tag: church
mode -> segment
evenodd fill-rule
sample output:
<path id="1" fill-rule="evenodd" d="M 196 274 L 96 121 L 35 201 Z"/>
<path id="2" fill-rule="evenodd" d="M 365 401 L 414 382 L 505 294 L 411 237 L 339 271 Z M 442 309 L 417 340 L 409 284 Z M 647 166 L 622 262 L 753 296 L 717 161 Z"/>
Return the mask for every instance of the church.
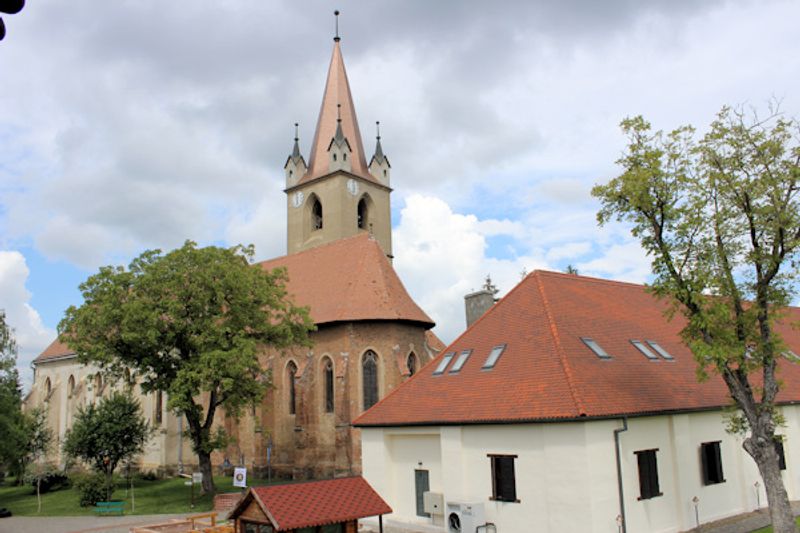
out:
<path id="1" fill-rule="evenodd" d="M 337 35 L 334 44 L 317 125 L 308 160 L 301 153 L 298 136 L 284 166 L 287 207 L 287 255 L 262 262 L 257 268 L 287 268 L 289 279 L 286 289 L 297 305 L 308 306 L 317 330 L 311 334 L 313 347 L 275 351 L 266 349 L 260 357 L 263 367 L 271 371 L 274 386 L 256 408 L 237 419 L 219 414 L 215 423 L 223 427 L 233 439 L 227 449 L 216 452 L 212 458 L 215 465 L 243 465 L 260 474 L 296 479 L 327 478 L 361 473 L 360 431 L 350 423 L 438 355 L 443 346 L 432 331 L 434 323 L 409 295 L 392 266 L 390 163 L 377 136 L 374 153 L 368 163 Z M 56 339 L 34 362 L 34 382 L 25 406 L 44 406 L 57 439 L 51 461 L 63 464 L 59 446 L 79 407 L 97 400 L 114 388 L 129 386 L 137 393 L 147 420 L 158 429 L 141 460 L 141 469 L 171 472 L 191 468 L 197 461 L 184 434 L 183 418 L 167 410 L 165 393 L 143 394 L 136 384 L 107 383 L 96 368 L 79 364 L 75 353 Z"/>

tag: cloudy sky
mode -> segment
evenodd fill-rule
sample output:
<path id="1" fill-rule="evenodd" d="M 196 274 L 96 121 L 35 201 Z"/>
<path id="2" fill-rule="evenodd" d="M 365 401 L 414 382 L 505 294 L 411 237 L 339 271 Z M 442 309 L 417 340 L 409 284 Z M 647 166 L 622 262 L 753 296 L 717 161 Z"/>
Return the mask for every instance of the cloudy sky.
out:
<path id="1" fill-rule="evenodd" d="M 384 148 L 392 163 L 395 266 L 415 300 L 437 321 L 437 333 L 448 342 L 463 329 L 463 296 L 490 274 L 503 294 L 518 282 L 523 271 L 577 267 L 582 274 L 641 282 L 648 280 L 649 262 L 623 225 L 596 226 L 591 186 L 616 175 L 615 160 L 625 146 L 617 125 L 624 116 L 642 114 L 658 128 L 669 129 L 689 122 L 703 129 L 723 104 L 764 106 L 770 98 L 781 99 L 784 113 L 800 116 L 800 4 L 794 0 L 759 1 L 511 0 L 502 2 L 401 0 L 363 2 L 228 0 L 221 2 L 144 0 L 119 2 L 38 0 L 14 16 L 5 16 L 7 35 L 0 48 L 0 300 L 21 346 L 20 366 L 24 368 L 51 341 L 66 306 L 81 303 L 77 285 L 102 264 L 121 264 L 148 248 L 173 248 L 189 237 L 203 244 L 255 243 L 259 259 L 285 254 L 285 205 L 282 166 L 291 147 L 294 121 L 301 122 L 301 146 L 307 157 L 332 46 L 333 8 L 341 9 L 342 47 L 366 148 L 373 151 L 373 122 L 381 120 Z"/>

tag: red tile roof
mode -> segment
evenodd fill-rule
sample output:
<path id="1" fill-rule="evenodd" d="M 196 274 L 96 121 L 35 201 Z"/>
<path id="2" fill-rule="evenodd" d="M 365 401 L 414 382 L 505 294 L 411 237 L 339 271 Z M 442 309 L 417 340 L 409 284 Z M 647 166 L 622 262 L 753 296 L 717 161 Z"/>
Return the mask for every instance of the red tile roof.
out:
<path id="1" fill-rule="evenodd" d="M 47 360 L 60 358 L 75 355 L 75 352 L 56 338 L 34 361 L 34 363 L 39 363 Z"/>
<path id="2" fill-rule="evenodd" d="M 524 280 L 424 368 L 353 422 L 357 426 L 377 426 L 497 422 L 604 417 L 714 408 L 730 405 L 728 390 L 718 375 L 701 384 L 697 381 L 695 359 L 678 335 L 686 322 L 678 315 L 671 322 L 663 316 L 667 305 L 647 292 L 644 286 L 537 270 Z M 777 398 L 781 402 L 800 402 L 800 365 L 781 360 L 778 373 L 785 386 Z M 448 372 L 434 377 L 433 372 L 445 354 L 469 349 L 474 350 L 459 374 Z M 654 340 L 674 356 L 674 361 L 650 361 L 630 343 L 631 339 Z M 778 326 L 784 340 L 795 353 L 800 353 L 800 330 Z M 495 367 L 489 371 L 481 368 L 494 345 L 507 345 Z M 581 341 L 581 336 L 595 339 L 612 357 L 606 361 L 599 358 Z M 789 309 L 790 321 L 800 321 L 800 308 Z"/>
<path id="3" fill-rule="evenodd" d="M 434 326 L 434 322 L 411 298 L 377 242 L 364 233 L 356 236 L 340 240 L 305 251 L 280 257 L 260 263 L 261 267 L 267 269 L 286 266 L 289 276 L 288 291 L 297 305 L 310 307 L 312 318 L 317 325 L 343 321 L 378 320 L 397 320 L 419 323 L 429 328 Z M 56 340 L 33 361 L 39 363 L 75 353 L 64 344 Z M 431 332 L 427 339 L 432 348 L 444 346 Z"/>
<path id="4" fill-rule="evenodd" d="M 365 517 L 391 513 L 392 509 L 387 504 L 361 476 L 291 484 L 275 485 L 263 487 L 255 487 L 251 489 L 270 518 L 278 531 L 340 523 Z"/>
<path id="5" fill-rule="evenodd" d="M 316 325 L 344 321 L 375 320 L 398 320 L 420 323 L 430 328 L 435 324 L 411 298 L 377 242 L 365 232 L 356 236 L 342 239 L 301 252 L 262 262 L 261 266 L 266 269 L 286 267 L 289 275 L 288 290 L 297 305 L 310 306 L 311 316 Z"/>

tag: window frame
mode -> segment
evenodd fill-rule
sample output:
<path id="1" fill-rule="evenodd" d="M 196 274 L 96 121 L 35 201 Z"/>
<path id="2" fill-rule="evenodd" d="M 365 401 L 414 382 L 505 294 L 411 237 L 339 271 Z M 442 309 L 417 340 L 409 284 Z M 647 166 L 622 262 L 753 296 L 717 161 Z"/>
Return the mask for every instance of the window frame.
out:
<path id="1" fill-rule="evenodd" d="M 675 359 L 673 355 L 669 352 L 655 340 L 646 340 L 645 342 L 663 359 L 667 361 L 674 361 Z"/>
<path id="2" fill-rule="evenodd" d="M 458 373 L 461 371 L 471 355 L 473 351 L 472 349 L 466 349 L 461 351 L 455 359 L 455 361 L 450 368 L 449 373 L 454 374 Z"/>
<path id="3" fill-rule="evenodd" d="M 658 472 L 658 465 L 657 456 L 658 448 L 633 451 L 637 458 L 637 462 L 639 485 L 639 496 L 637 500 L 642 501 L 662 496 L 663 492 L 660 490 L 660 486 Z"/>
<path id="4" fill-rule="evenodd" d="M 296 399 L 297 401 L 296 386 L 296 377 L 298 369 L 297 364 L 293 361 L 289 361 L 286 368 L 288 386 L 289 402 L 289 415 L 296 415 L 297 410 Z"/>
<path id="5" fill-rule="evenodd" d="M 637 339 L 630 339 L 630 343 L 642 354 L 650 361 L 661 361 L 657 353 L 650 349 L 650 346 L 646 345 L 645 342 Z"/>
<path id="6" fill-rule="evenodd" d="M 787 469 L 786 463 L 786 459 L 784 443 L 784 435 L 775 435 L 773 441 L 776 453 L 778 457 L 779 470 L 783 471 Z"/>
<path id="7" fill-rule="evenodd" d="M 494 368 L 497 364 L 507 348 L 507 344 L 494 345 L 481 368 L 481 370 L 490 370 Z M 492 355 L 496 353 L 496 355 Z"/>
<path id="8" fill-rule="evenodd" d="M 724 471 L 722 463 L 721 448 L 721 441 L 702 442 L 700 446 L 701 479 L 704 486 L 716 485 L 726 482 L 724 475 Z M 706 452 L 707 448 L 714 451 L 711 453 Z M 713 464 L 708 461 L 713 458 Z"/>
<path id="9" fill-rule="evenodd" d="M 593 337 L 580 337 L 580 339 L 586 347 L 588 347 L 595 355 L 595 356 L 601 360 L 609 360 L 613 359 L 612 355 L 607 352 Z"/>
<path id="10" fill-rule="evenodd" d="M 489 499 L 493 501 L 512 503 L 521 503 L 520 499 L 517 498 L 516 481 L 516 473 L 515 462 L 518 457 L 516 454 L 486 454 L 490 460 L 491 472 L 492 495 Z M 505 496 L 501 494 L 497 492 L 503 492 L 503 485 L 510 482 L 503 480 L 503 469 L 500 465 L 500 462 L 510 461 L 510 473 L 511 479 L 510 484 L 513 490 L 513 497 Z"/>
<path id="11" fill-rule="evenodd" d="M 444 354 L 444 355 L 438 366 L 434 370 L 433 375 L 436 376 L 444 374 L 447 368 L 452 360 L 455 356 L 456 352 L 448 352 Z"/>
<path id="12" fill-rule="evenodd" d="M 361 367 L 362 403 L 363 411 L 366 411 L 376 404 L 380 399 L 379 372 L 378 353 L 371 349 L 367 349 L 363 354 L 361 358 Z M 374 383 L 370 388 L 370 394 L 368 399 L 367 375 L 365 368 L 369 359 L 374 367 Z M 367 405 L 369 399 L 372 399 L 374 391 L 374 401 Z"/>
<path id="13" fill-rule="evenodd" d="M 325 413 L 333 413 L 335 410 L 335 384 L 333 363 L 330 357 L 325 357 L 323 360 L 323 402 L 323 409 Z"/>

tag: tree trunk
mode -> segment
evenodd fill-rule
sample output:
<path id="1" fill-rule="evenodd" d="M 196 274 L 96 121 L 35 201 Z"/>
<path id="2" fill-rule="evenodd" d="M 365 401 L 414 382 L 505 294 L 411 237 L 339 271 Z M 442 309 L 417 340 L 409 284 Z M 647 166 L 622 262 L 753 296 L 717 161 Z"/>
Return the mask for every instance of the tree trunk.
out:
<path id="1" fill-rule="evenodd" d="M 213 495 L 215 492 L 215 487 L 213 479 L 213 475 L 210 452 L 199 452 L 198 454 L 200 470 L 203 476 L 202 485 L 202 494 L 209 494 Z"/>
<path id="2" fill-rule="evenodd" d="M 774 533 L 796 533 L 797 530 L 793 514 L 786 490 L 783 483 L 779 466 L 778 457 L 773 441 L 760 435 L 753 435 L 744 440 L 743 447 L 753 458 L 757 465 L 765 487 L 773 529 Z"/>

